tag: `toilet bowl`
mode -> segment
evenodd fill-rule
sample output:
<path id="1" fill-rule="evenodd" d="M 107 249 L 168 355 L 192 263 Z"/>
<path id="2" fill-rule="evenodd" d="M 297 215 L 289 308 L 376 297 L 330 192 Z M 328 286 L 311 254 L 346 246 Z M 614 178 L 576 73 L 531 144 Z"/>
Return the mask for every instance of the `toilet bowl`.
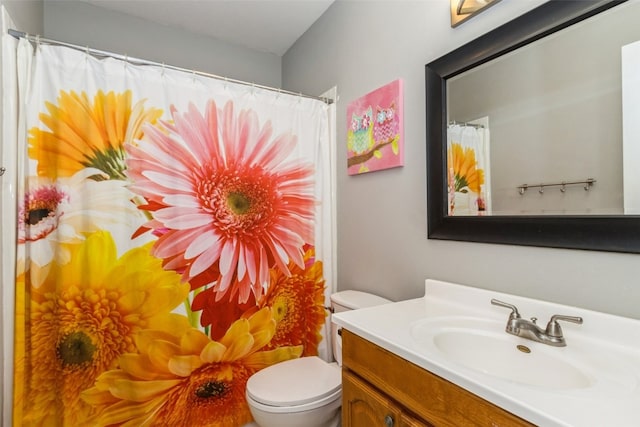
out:
<path id="1" fill-rule="evenodd" d="M 318 426 L 336 426 L 340 414 L 341 398 L 341 369 L 335 362 L 330 364 L 315 356 L 310 356 L 279 363 L 256 373 L 248 380 L 246 396 L 252 414 L 257 424 L 262 427 L 278 426 L 283 427 Z"/>
<path id="2" fill-rule="evenodd" d="M 340 426 L 342 392 L 341 387 L 341 341 L 336 326 L 332 323 L 332 336 L 334 357 L 338 362 L 328 362 L 316 356 L 311 356 L 285 361 L 271 366 L 252 375 L 247 382 L 246 397 L 249 407 L 257 425 L 261 427 L 336 427 Z M 331 303 L 333 310 L 337 312 L 383 304 L 391 301 L 378 296 L 358 291 L 343 291 L 331 295 Z"/>

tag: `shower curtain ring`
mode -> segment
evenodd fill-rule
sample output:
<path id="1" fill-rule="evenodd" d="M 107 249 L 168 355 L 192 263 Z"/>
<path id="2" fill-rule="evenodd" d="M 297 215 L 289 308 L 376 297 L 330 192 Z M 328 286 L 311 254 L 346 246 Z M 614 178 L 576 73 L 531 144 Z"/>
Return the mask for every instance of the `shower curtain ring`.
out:
<path id="1" fill-rule="evenodd" d="M 541 184 L 539 190 L 537 191 L 541 194 L 545 193 L 544 192 L 544 185 Z"/>
<path id="2" fill-rule="evenodd" d="M 561 187 L 560 190 L 563 194 L 566 191 L 565 182 L 560 183 L 563 185 Z"/>

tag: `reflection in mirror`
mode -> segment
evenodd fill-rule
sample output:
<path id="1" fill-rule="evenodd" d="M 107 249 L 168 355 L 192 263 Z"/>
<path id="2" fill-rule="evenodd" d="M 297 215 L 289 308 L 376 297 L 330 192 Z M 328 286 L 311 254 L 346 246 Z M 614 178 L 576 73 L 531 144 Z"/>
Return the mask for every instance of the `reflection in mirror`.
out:
<path id="1" fill-rule="evenodd" d="M 640 253 L 640 62 L 640 1 L 597 0 L 563 1 L 550 1 L 436 60 L 426 65 L 428 238 Z"/>
<path id="2" fill-rule="evenodd" d="M 492 213 L 492 208 L 490 150 L 489 116 L 463 122 L 449 121 L 447 128 L 447 161 L 448 215 L 484 215 Z"/>
<path id="3" fill-rule="evenodd" d="M 630 127 L 640 121 L 630 119 L 631 111 L 623 111 L 622 85 L 632 85 L 638 74 L 622 71 L 637 69 L 640 57 L 631 53 L 640 43 L 640 3 L 630 3 L 607 11 L 447 80 L 448 136 L 449 169 L 451 190 L 449 215 L 581 215 L 585 214 L 618 215 L 628 212 L 638 213 L 637 208 L 625 207 L 624 190 L 631 195 L 640 192 L 640 180 L 634 175 L 632 181 L 623 177 L 622 156 L 630 156 L 629 150 L 623 150 L 623 118 Z M 491 127 L 478 128 L 473 122 L 480 116 L 491 122 Z M 460 192 L 460 184 L 465 182 L 465 174 L 476 178 Z M 640 164 L 637 157 L 631 164 Z M 635 108 L 635 102 L 627 108 Z"/>

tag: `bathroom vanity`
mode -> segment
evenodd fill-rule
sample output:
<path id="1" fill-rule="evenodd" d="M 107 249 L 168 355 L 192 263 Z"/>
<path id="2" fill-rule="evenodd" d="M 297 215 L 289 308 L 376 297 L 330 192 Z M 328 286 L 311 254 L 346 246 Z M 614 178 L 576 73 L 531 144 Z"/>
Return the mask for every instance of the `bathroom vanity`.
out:
<path id="1" fill-rule="evenodd" d="M 344 427 L 357 427 L 375 425 L 394 427 L 482 425 L 491 426 L 522 426 L 541 425 L 550 427 L 599 425 L 636 426 L 640 417 L 640 321 L 532 299 L 427 279 L 425 297 L 337 314 L 332 319 L 342 329 L 343 351 L 343 398 L 342 421 Z M 562 323 L 562 332 L 567 346 L 553 346 L 510 334 L 505 331 L 511 313 L 503 307 L 491 304 L 492 298 L 504 301 L 517 307 L 523 318 L 538 317 L 543 328 L 552 315 L 581 316 L 584 324 Z"/>
<path id="2" fill-rule="evenodd" d="M 435 375 L 424 369 L 348 331 L 343 328 L 343 396 L 342 423 L 343 427 L 379 426 L 396 427 L 449 426 L 474 425 L 497 426 L 529 426 L 533 425 L 486 401 L 456 385 Z"/>

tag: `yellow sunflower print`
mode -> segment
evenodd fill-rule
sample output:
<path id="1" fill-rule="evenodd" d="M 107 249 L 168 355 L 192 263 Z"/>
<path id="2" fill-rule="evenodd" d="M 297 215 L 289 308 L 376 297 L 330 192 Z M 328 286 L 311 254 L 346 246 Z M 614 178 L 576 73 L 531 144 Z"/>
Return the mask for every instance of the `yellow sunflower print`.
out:
<path id="1" fill-rule="evenodd" d="M 78 426 L 93 425 L 88 421 L 93 409 L 80 399 L 80 393 L 93 385 L 96 378 L 106 370 L 115 368 L 118 356 L 135 350 L 134 335 L 139 331 L 172 321 L 174 315 L 169 313 L 185 299 L 189 290 L 188 284 L 181 284 L 179 274 L 161 269 L 161 260 L 150 255 L 151 243 L 131 250 L 118 259 L 114 241 L 109 233 L 100 231 L 90 235 L 84 242 L 73 250 L 70 262 L 63 265 L 53 264 L 49 275 L 38 288 L 31 287 L 23 274 L 18 279 L 18 293 L 17 320 L 24 319 L 19 325 L 25 325 L 25 330 L 16 332 L 16 388 L 15 412 L 22 416 L 19 426 Z"/>

